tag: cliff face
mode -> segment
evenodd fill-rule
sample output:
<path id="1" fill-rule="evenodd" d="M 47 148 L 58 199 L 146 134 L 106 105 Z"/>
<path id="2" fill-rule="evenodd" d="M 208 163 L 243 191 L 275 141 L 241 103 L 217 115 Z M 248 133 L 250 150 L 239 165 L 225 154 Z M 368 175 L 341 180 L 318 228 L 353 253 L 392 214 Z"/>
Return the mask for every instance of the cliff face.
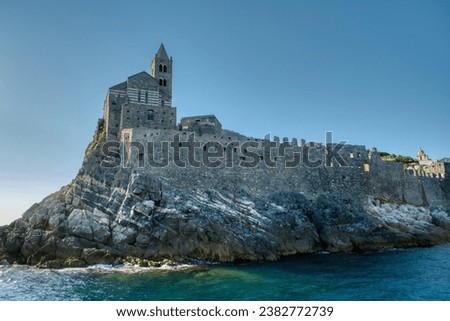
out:
<path id="1" fill-rule="evenodd" d="M 335 252 L 373 250 L 396 247 L 424 246 L 450 241 L 450 219 L 449 215 L 450 185 L 447 179 L 419 178 L 393 174 L 372 164 L 372 174 L 352 174 L 352 168 L 340 171 L 317 168 L 298 169 L 292 172 L 275 169 L 217 169 L 213 170 L 185 169 L 106 168 L 100 165 L 103 157 L 100 151 L 102 136 L 97 135 L 88 150 L 81 170 L 72 183 L 34 205 L 19 219 L 8 226 L 0 227 L 0 260 L 49 267 L 82 266 L 99 263 L 137 262 L 143 265 L 162 260 L 187 261 L 197 259 L 229 262 L 239 260 L 276 260 L 282 256 L 323 251 Z"/>

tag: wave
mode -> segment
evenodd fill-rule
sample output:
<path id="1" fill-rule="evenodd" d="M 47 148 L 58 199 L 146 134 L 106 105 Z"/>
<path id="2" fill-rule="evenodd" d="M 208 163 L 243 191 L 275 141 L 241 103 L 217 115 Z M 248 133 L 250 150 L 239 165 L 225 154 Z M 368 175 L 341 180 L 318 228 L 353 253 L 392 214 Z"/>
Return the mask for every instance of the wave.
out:
<path id="1" fill-rule="evenodd" d="M 132 275 L 155 272 L 166 273 L 170 272 L 189 271 L 201 269 L 206 269 L 206 267 L 197 265 L 187 264 L 165 264 L 159 267 L 141 267 L 133 265 L 120 265 L 116 266 L 99 264 L 83 268 L 45 269 L 40 269 L 35 267 L 22 265 L 0 265 L 0 300 L 19 300 L 23 301 L 42 300 L 83 300 L 85 297 L 85 293 L 90 286 L 97 281 L 95 277 L 99 275 Z"/>

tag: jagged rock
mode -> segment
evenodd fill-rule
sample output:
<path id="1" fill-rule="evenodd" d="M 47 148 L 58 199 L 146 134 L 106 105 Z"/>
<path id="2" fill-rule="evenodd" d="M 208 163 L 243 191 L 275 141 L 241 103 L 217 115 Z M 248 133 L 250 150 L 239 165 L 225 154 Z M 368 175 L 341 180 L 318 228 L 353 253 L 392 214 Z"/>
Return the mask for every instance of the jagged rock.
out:
<path id="1" fill-rule="evenodd" d="M 87 263 L 84 261 L 78 258 L 70 257 L 65 260 L 63 264 L 64 267 L 74 268 L 79 267 L 83 267 L 87 266 Z"/>
<path id="2" fill-rule="evenodd" d="M 85 262 L 90 265 L 97 264 L 113 264 L 115 260 L 115 256 L 109 251 L 104 249 L 97 249 L 87 248 L 89 249 L 84 249 L 81 256 L 81 259 Z"/>
<path id="3" fill-rule="evenodd" d="M 450 218 L 449 214 L 444 212 L 445 211 L 438 210 L 434 210 L 436 211 L 432 211 L 430 215 L 431 217 L 431 223 L 442 228 L 446 230 L 450 230 Z"/>
<path id="4" fill-rule="evenodd" d="M 150 216 L 148 215 L 152 214 L 155 207 L 155 202 L 150 200 L 148 200 L 146 201 L 140 202 L 133 206 L 131 209 L 133 213 L 137 213 L 141 215 Z"/>
<path id="5" fill-rule="evenodd" d="M 115 224 L 114 226 L 113 224 L 112 235 L 112 243 L 115 244 L 119 244 L 124 243 L 126 244 L 131 243 L 135 240 L 137 233 L 137 232 L 134 228 L 125 226 L 119 224 Z"/>
<path id="6" fill-rule="evenodd" d="M 103 243 L 107 241 L 111 235 L 109 225 L 110 223 L 109 216 L 95 208 L 93 212 L 85 211 L 87 210 L 74 209 L 71 213 L 67 219 L 68 223 L 68 232 L 75 236 L 99 243 Z"/>

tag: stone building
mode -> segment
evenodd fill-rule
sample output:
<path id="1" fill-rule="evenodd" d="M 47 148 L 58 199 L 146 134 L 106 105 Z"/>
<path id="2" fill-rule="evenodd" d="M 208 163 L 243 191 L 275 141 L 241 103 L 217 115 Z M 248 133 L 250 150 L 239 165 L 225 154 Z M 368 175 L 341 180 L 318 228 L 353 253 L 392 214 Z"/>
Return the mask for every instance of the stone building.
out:
<path id="1" fill-rule="evenodd" d="M 172 104 L 173 59 L 169 57 L 163 44 L 161 44 L 150 65 L 150 74 L 144 71 L 131 76 L 125 81 L 109 88 L 104 105 L 104 123 L 108 140 L 133 140 L 133 137 L 155 137 L 160 130 L 193 132 L 201 136 L 207 134 L 221 136 L 225 135 L 229 136 L 229 132 L 222 130 L 222 125 L 214 115 L 205 115 L 181 118 L 180 124 L 177 124 L 176 109 Z"/>
<path id="2" fill-rule="evenodd" d="M 161 44 L 150 65 L 150 74 L 144 71 L 131 76 L 125 81 L 110 88 L 107 93 L 104 106 L 104 118 L 106 131 L 108 140 L 120 139 L 122 130 L 129 128 L 166 129 L 177 129 L 176 112 L 176 108 L 172 106 L 172 66 L 173 60 L 168 56 L 163 44 Z"/>
<path id="3" fill-rule="evenodd" d="M 431 160 L 420 147 L 417 153 L 417 162 L 409 164 L 407 170 L 413 173 L 418 176 L 428 176 L 438 178 L 444 178 L 449 176 L 450 170 L 450 163 L 436 160 Z"/>
<path id="4" fill-rule="evenodd" d="M 423 150 L 419 147 L 419 149 L 417 153 L 417 158 L 419 165 L 426 166 L 431 165 L 433 162 Z"/>
<path id="5" fill-rule="evenodd" d="M 180 121 L 180 130 L 192 131 L 201 134 L 199 135 L 206 134 L 212 134 L 220 132 L 222 129 L 222 125 L 214 115 L 206 115 L 202 116 L 195 116 L 182 118 Z"/>

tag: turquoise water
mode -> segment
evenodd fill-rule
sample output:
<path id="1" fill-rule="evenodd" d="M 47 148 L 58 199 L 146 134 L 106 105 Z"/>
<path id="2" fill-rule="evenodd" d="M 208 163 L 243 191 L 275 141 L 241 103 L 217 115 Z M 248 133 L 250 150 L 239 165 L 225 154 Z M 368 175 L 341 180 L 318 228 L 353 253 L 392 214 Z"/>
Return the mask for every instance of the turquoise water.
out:
<path id="1" fill-rule="evenodd" d="M 450 300 L 450 244 L 428 248 L 397 250 L 360 254 L 323 254 L 292 257 L 279 262 L 252 264 L 167 267 L 162 269 L 146 269 L 130 267 L 115 268 L 100 266 L 83 269 L 43 270 L 26 267 L 0 267 L 0 300 Z"/>

